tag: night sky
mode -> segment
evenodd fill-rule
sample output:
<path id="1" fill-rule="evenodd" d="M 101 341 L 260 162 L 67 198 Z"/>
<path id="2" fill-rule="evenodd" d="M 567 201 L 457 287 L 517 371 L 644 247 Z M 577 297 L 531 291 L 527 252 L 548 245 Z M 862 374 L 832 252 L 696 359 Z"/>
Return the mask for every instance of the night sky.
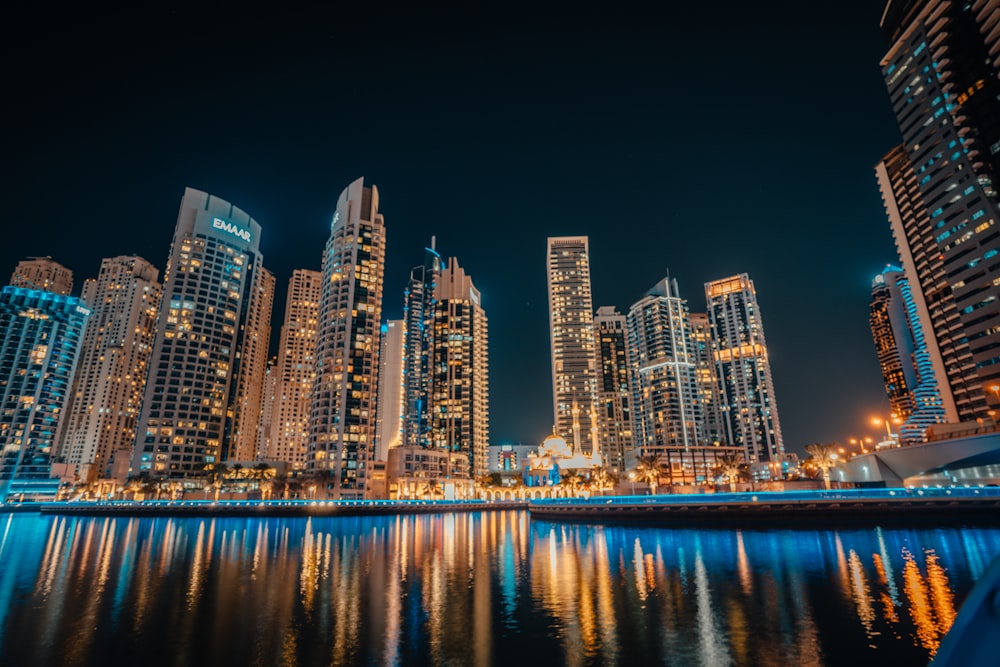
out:
<path id="1" fill-rule="evenodd" d="M 552 427 L 545 261 L 546 236 L 589 234 L 595 306 L 615 305 L 623 312 L 669 271 L 694 311 L 704 310 L 704 282 L 746 271 L 757 286 L 786 449 L 801 453 L 807 443 L 879 434 L 869 418 L 889 411 L 868 326 L 871 278 L 888 262 L 898 262 L 874 176 L 874 165 L 900 138 L 877 63 L 886 49 L 878 27 L 883 1 L 820 4 L 793 2 L 664 3 L 656 15 L 619 2 L 548 13 L 516 5 L 436 4 L 432 10 L 395 8 L 258 13 L 166 5 L 158 11 L 75 8 L 68 14 L 29 14 L 0 27 L 4 82 L 4 203 L 0 269 L 4 282 L 20 258 L 48 255 L 74 270 L 77 294 L 85 278 L 96 276 L 102 257 L 139 253 L 163 271 L 184 186 L 208 191 L 244 209 L 261 224 L 264 262 L 279 280 L 271 345 L 275 352 L 288 279 L 294 268 L 318 268 L 337 196 L 356 177 L 378 186 L 388 233 L 383 318 L 400 318 L 405 280 L 433 234 L 442 255 L 456 257 L 481 291 L 490 323 L 492 441 L 539 442 Z"/>

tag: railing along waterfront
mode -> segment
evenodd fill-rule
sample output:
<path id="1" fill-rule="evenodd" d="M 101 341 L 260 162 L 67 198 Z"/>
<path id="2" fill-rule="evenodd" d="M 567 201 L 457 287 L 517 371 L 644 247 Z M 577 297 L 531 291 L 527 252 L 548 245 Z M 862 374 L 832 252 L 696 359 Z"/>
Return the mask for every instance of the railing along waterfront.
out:
<path id="1" fill-rule="evenodd" d="M 800 502 L 865 500 L 863 499 L 888 500 L 943 498 L 1000 498 L 1000 487 L 943 487 L 939 488 L 895 488 L 743 492 L 725 492 L 694 494 L 669 494 L 614 496 L 592 496 L 588 498 L 557 498 L 532 500 L 531 505 L 620 505 L 648 504 L 690 505 L 770 502 L 793 503 Z"/>

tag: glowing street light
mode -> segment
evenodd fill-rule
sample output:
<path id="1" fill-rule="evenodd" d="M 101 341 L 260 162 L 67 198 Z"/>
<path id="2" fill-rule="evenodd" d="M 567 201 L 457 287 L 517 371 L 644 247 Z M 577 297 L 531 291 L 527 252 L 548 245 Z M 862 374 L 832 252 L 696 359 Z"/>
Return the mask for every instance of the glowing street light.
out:
<path id="1" fill-rule="evenodd" d="M 862 454 L 869 452 L 865 445 L 868 444 L 872 444 L 873 440 L 869 437 L 867 438 L 861 437 L 863 438 L 849 438 L 848 442 L 853 445 L 858 445 Z M 887 431 L 888 429 L 888 421 L 887 423 Z M 890 437 L 891 439 L 891 432 Z"/>

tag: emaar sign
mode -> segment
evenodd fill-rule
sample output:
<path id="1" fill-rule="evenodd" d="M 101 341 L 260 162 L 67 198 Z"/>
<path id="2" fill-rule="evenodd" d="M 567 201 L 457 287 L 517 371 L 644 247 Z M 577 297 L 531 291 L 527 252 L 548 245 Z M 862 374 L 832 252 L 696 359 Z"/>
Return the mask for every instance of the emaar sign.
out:
<path id="1" fill-rule="evenodd" d="M 242 228 L 236 225 L 216 217 L 213 220 L 212 224 L 213 228 L 227 232 L 247 242 L 250 242 L 251 236 L 250 231 Z"/>

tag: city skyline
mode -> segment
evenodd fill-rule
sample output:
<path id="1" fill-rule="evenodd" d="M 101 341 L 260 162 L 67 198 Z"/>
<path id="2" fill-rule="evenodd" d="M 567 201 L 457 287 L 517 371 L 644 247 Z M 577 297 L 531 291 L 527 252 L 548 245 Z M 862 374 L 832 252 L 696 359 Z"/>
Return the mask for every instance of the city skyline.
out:
<path id="1" fill-rule="evenodd" d="M 694 312 L 702 309 L 699 285 L 744 270 L 754 278 L 768 322 L 768 337 L 787 450 L 877 430 L 868 419 L 889 412 L 867 318 L 871 277 L 897 260 L 874 177 L 874 164 L 900 139 L 878 64 L 886 48 L 877 24 L 883 7 L 873 2 L 820 23 L 808 14 L 786 17 L 776 8 L 734 8 L 716 21 L 704 10 L 690 9 L 688 26 L 637 27 L 582 12 L 560 24 L 545 15 L 530 29 L 500 17 L 486 28 L 478 15 L 444 14 L 446 28 L 468 22 L 471 29 L 432 49 L 408 34 L 410 18 L 422 27 L 431 19 L 387 13 L 376 17 L 387 38 L 385 52 L 366 60 L 350 54 L 354 38 L 341 27 L 329 28 L 336 40 L 294 17 L 278 18 L 269 34 L 253 16 L 232 17 L 235 27 L 265 38 L 242 53 L 213 52 L 196 60 L 168 43 L 160 56 L 139 49 L 136 62 L 155 64 L 141 72 L 102 70 L 86 75 L 62 57 L 74 48 L 81 63 L 99 63 L 105 55 L 84 36 L 57 25 L 46 39 L 65 38 L 33 72 L 49 75 L 45 89 L 16 108 L 34 140 L 15 139 L 11 159 L 23 166 L 11 181 L 11 220 L 25 231 L 10 231 L 0 257 L 9 270 L 27 256 L 52 256 L 82 279 L 96 275 L 102 257 L 136 253 L 163 271 L 177 196 L 188 185 L 235 202 L 261 222 L 264 262 L 283 286 L 294 269 L 316 270 L 338 191 L 359 176 L 379 187 L 389 220 L 383 320 L 400 318 L 407 275 L 432 235 L 475 276 L 491 320 L 491 441 L 538 442 L 551 428 L 545 271 L 541 255 L 547 235 L 590 235 L 594 304 L 625 309 L 669 268 Z M 172 101 L 193 91 L 211 100 L 211 87 L 247 92 L 250 103 L 239 118 Z M 724 49 L 742 49 L 748 67 L 718 85 L 701 76 L 697 63 L 717 68 L 730 58 Z M 379 92 L 383 109 L 362 117 L 336 100 Z M 31 105 L 47 100 L 80 101 L 71 117 L 57 104 L 40 110 Z M 93 36 L 132 20 L 118 15 L 107 26 L 87 23 Z M 271 324 L 277 332 L 284 306 L 278 293 Z M 445 206 L 428 206 L 446 181 Z M 466 65 L 450 59 L 457 48 L 471 53 Z M 36 93 L 37 83 L 22 76 L 15 85 Z M 330 67 L 351 77 L 313 76 Z M 212 84 L 192 82 L 194 71 L 204 71 Z M 123 120 L 115 105 L 140 111 Z M 825 322 L 803 336 L 802 323 Z M 111 186 L 119 203 L 104 206 Z M 295 47 L 292 24 L 305 32 Z M 619 98 L 600 92 L 614 82 Z M 32 239 L 43 221 L 53 229 Z M 726 151 L 704 150 L 705 140 Z M 47 193 L 44 216 L 37 203 Z M 776 40 L 759 39 L 767 28 Z M 184 40 L 209 37 L 195 31 Z"/>

